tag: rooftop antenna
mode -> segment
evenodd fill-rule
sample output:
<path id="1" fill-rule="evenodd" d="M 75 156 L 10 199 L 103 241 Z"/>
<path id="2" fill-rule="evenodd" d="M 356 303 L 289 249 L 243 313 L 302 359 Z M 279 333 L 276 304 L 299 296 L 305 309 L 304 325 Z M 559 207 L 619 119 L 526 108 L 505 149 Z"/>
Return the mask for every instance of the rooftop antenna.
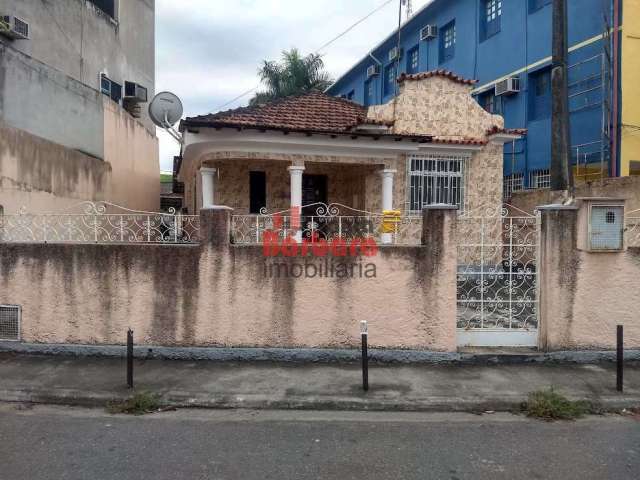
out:
<path id="1" fill-rule="evenodd" d="M 412 0 L 403 0 L 402 2 L 406 7 L 406 19 L 407 21 L 412 17 L 413 13 Z"/>
<path id="2" fill-rule="evenodd" d="M 180 120 L 183 114 L 183 105 L 179 98 L 174 94 L 170 92 L 161 92 L 156 95 L 149 106 L 149 115 L 154 124 L 163 129 L 173 137 L 177 141 L 182 145 L 182 136 L 173 126 Z"/>

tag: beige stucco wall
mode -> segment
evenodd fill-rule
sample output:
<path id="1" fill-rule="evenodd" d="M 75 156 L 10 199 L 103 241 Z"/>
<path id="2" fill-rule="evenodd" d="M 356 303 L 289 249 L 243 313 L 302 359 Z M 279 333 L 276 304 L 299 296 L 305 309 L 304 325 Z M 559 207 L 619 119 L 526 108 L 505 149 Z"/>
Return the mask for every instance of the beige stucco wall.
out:
<path id="1" fill-rule="evenodd" d="M 376 278 L 338 278 L 334 277 L 290 278 L 265 276 L 265 265 L 305 261 L 297 258 L 264 258 L 261 247 L 236 247 L 228 245 L 228 231 L 220 227 L 229 223 L 227 218 L 212 226 L 211 233 L 227 241 L 221 246 L 206 243 L 202 246 L 102 245 L 8 245 L 0 249 L 0 303 L 22 304 L 22 335 L 24 341 L 59 343 L 122 343 L 129 326 L 135 331 L 136 342 L 143 344 L 215 346 L 324 347 L 357 347 L 359 343 L 359 322 L 368 320 L 371 346 L 455 351 L 456 275 L 455 218 L 454 214 L 433 219 L 426 246 L 381 248 L 375 257 L 355 257 L 348 262 L 376 264 Z M 318 265 L 325 260 L 308 258 L 306 262 Z M 211 224 L 203 217 L 204 228 Z"/>
<path id="2" fill-rule="evenodd" d="M 579 211 L 574 208 L 556 210 L 542 210 L 540 265 L 540 312 L 541 318 L 540 347 L 551 350 L 572 349 L 610 349 L 616 346 L 616 325 L 621 324 L 625 326 L 625 348 L 640 348 L 640 322 L 638 315 L 640 300 L 633 292 L 640 291 L 640 248 L 630 248 L 626 251 L 615 253 L 592 253 L 578 249 L 579 237 L 585 233 L 578 225 Z"/>
<path id="3" fill-rule="evenodd" d="M 158 211 L 160 199 L 158 140 L 144 126 L 116 104 L 105 97 L 103 101 L 104 113 L 104 159 L 96 158 L 1 123 L 0 128 L 0 204 L 7 214 L 16 213 L 24 206 L 28 212 L 58 212 L 84 201 L 96 201 L 105 200 L 135 210 Z"/>
<path id="4" fill-rule="evenodd" d="M 160 183 L 159 146 L 157 137 L 148 131 L 140 121 L 133 118 L 123 109 L 105 96 L 103 100 L 104 110 L 104 146 L 105 162 L 111 165 L 112 175 L 109 185 L 107 200 L 131 209 L 157 212 L 160 207 Z"/>

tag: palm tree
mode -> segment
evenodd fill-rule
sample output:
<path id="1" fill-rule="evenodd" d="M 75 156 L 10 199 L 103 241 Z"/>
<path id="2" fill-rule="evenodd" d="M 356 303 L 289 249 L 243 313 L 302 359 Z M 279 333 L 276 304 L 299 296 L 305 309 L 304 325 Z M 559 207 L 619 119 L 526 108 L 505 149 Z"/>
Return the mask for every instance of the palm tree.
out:
<path id="1" fill-rule="evenodd" d="M 333 82 L 329 74 L 324 71 L 324 63 L 320 55 L 313 53 L 303 57 L 295 47 L 288 51 L 283 51 L 281 63 L 265 60 L 258 71 L 261 80 L 266 87 L 265 91 L 257 93 L 250 101 L 250 105 L 262 104 L 282 97 L 314 91 L 325 91 Z"/>

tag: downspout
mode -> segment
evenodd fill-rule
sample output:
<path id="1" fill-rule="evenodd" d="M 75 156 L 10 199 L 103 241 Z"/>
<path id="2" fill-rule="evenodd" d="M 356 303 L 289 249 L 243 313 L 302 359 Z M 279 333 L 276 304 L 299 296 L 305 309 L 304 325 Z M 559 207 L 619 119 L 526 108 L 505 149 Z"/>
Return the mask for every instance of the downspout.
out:
<path id="1" fill-rule="evenodd" d="M 619 110 L 618 106 L 619 98 L 619 20 L 619 0 L 613 0 L 613 6 L 614 10 L 613 15 L 614 20 L 613 31 L 613 103 L 613 112 L 612 116 L 613 126 L 612 124 L 613 133 L 611 157 L 611 176 L 614 177 L 618 176 L 618 170 L 617 166 L 618 160 L 618 135 L 619 123 L 618 118 Z"/>
<path id="2" fill-rule="evenodd" d="M 374 56 L 372 51 L 369 51 L 369 56 L 378 64 L 379 68 L 379 75 L 378 73 L 379 78 L 382 79 L 383 73 L 383 64 Z M 381 80 L 380 84 L 380 103 L 382 103 L 383 95 L 384 82 Z"/>

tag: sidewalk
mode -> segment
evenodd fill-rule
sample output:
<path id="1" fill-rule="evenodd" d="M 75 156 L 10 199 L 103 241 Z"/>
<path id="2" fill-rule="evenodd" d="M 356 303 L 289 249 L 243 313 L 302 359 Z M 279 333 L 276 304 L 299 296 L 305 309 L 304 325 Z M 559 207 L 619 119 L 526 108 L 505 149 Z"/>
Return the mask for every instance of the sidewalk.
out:
<path id="1" fill-rule="evenodd" d="M 220 363 L 204 361 L 140 360 L 135 362 L 135 388 L 160 394 L 165 403 L 202 407 L 223 408 L 287 408 L 310 409 L 437 411 L 516 410 L 531 391 L 552 387 L 572 399 L 586 399 L 599 402 L 608 410 L 640 405 L 640 366 L 636 363 L 625 368 L 625 394 L 615 392 L 615 365 L 484 365 L 472 366 L 418 365 L 372 365 L 370 371 L 370 392 L 364 393 L 361 388 L 361 371 L 358 365 L 318 365 L 258 363 Z M 53 356 L 31 356 L 8 353 L 0 353 L 0 401 L 34 402 L 102 406 L 109 400 L 128 397 L 132 393 L 126 387 L 125 360 L 115 358 L 85 358 Z"/>

